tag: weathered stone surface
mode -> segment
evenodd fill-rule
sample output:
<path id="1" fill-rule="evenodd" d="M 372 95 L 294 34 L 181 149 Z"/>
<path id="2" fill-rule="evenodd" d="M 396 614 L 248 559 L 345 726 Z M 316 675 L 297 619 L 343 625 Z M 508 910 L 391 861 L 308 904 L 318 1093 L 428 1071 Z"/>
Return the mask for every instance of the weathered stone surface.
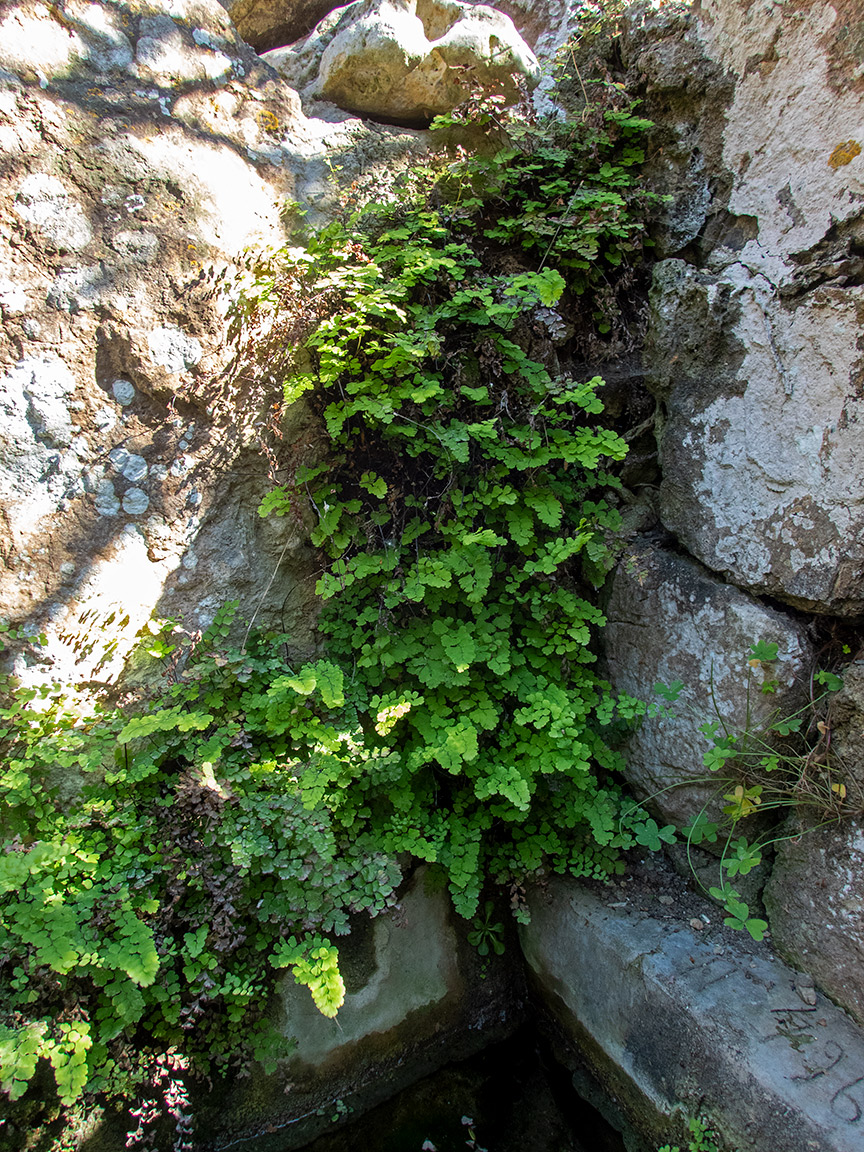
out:
<path id="1" fill-rule="evenodd" d="M 727 0 L 704 0 L 699 7 L 699 36 L 709 56 L 734 74 L 737 82 L 724 133 L 724 161 L 735 177 L 729 207 L 734 214 L 756 216 L 760 226 L 759 242 L 747 258 L 756 258 L 757 247 L 776 269 L 782 266 L 772 256 L 786 257 L 809 250 L 835 225 L 859 217 L 864 161 L 850 140 L 863 147 L 860 99 L 862 88 L 860 41 L 856 52 L 855 14 L 861 16 L 853 0 L 820 0 L 816 3 L 796 3 L 791 9 L 767 8 L 757 2 L 731 3 Z"/>
<path id="2" fill-rule="evenodd" d="M 851 802 L 864 808 L 864 661 L 859 657 L 843 669 L 843 687 L 831 698 L 828 713 L 831 764 L 835 768 L 838 779 L 847 789 Z"/>
<path id="3" fill-rule="evenodd" d="M 762 948 L 753 948 L 726 929 L 695 930 L 627 907 L 620 899 L 563 879 L 531 897 L 532 922 L 519 931 L 534 981 L 553 1016 L 572 1039 L 595 1074 L 652 1148 L 669 1139 L 672 1116 L 681 1130 L 685 1116 L 702 1113 L 724 1135 L 729 1147 L 760 1152 L 857 1152 L 864 1139 L 864 1034 L 846 1015 L 808 988 L 809 1005 L 797 990 L 796 975 Z"/>
<path id="4" fill-rule="evenodd" d="M 845 5 L 828 3 L 767 12 L 762 5 L 707 2 L 699 8 L 695 27 L 700 48 L 735 84 L 724 126 L 722 160 L 710 178 L 728 188 L 727 221 L 703 248 L 703 265 L 667 261 L 656 268 L 647 356 L 649 384 L 663 402 L 661 513 L 665 524 L 696 557 L 740 585 L 815 611 L 856 614 L 864 604 L 864 491 L 857 461 L 863 360 L 859 336 L 864 310 L 860 254 L 864 168 L 857 67 L 847 50 L 851 27 Z"/>
<path id="5" fill-rule="evenodd" d="M 64 4 L 27 0 L 0 8 L 0 312 L 0 502 L 4 524 L 0 614 L 45 628 L 50 638 L 45 663 L 17 669 L 27 676 L 112 679 L 118 674 L 136 634 L 151 613 L 182 617 L 192 630 L 206 624 L 222 601 L 240 599 L 244 613 L 267 625 L 296 626 L 298 647 L 311 645 L 313 580 L 303 524 L 289 518 L 262 521 L 255 511 L 269 483 L 256 451 L 280 387 L 255 370 L 238 384 L 226 372 L 232 351 L 226 340 L 226 299 L 215 290 L 218 272 L 232 283 L 243 253 L 284 244 L 284 200 L 301 200 L 315 221 L 339 195 L 328 164 L 339 163 L 348 180 L 371 178 L 382 166 L 392 173 L 410 152 L 426 149 L 421 135 L 341 117 L 339 124 L 305 118 L 295 93 L 239 39 L 224 10 L 213 0 Z M 281 427 L 283 452 L 309 452 L 317 433 L 307 414 L 296 409 Z"/>
<path id="6" fill-rule="evenodd" d="M 486 5 L 463 3 L 458 0 L 360 0 L 329 14 L 306 39 L 295 46 L 267 52 L 264 58 L 308 100 L 322 99 L 354 113 L 402 124 L 427 124 L 435 116 L 447 112 L 467 97 L 465 70 L 471 70 L 469 83 L 500 91 L 514 101 L 519 93 L 511 78 L 515 72 L 534 84 L 540 76 L 536 58 L 517 32 L 509 18 Z"/>
<path id="7" fill-rule="evenodd" d="M 640 114 L 654 121 L 643 177 L 652 190 L 666 198 L 651 229 L 657 257 L 672 256 L 694 244 L 706 248 L 714 247 L 718 226 L 729 231 L 728 199 L 730 184 L 723 165 L 725 115 L 735 84 L 724 68 L 709 57 L 697 34 L 698 24 L 692 5 L 672 2 L 659 7 L 649 3 L 635 4 L 624 13 L 621 23 L 620 49 L 629 88 L 641 95 Z"/>
<path id="8" fill-rule="evenodd" d="M 763 894 L 774 942 L 779 953 L 790 963 L 811 975 L 825 993 L 864 1024 L 864 829 L 860 821 L 848 821 L 819 828 L 811 821 L 789 827 L 790 838 L 779 844 L 772 874 Z"/>
<path id="9" fill-rule="evenodd" d="M 574 30 L 580 12 L 584 13 L 584 7 L 579 0 L 529 0 L 495 0 L 492 6 L 508 15 L 523 37 L 540 56 L 546 46 L 554 41 L 563 42 Z"/>
<path id="10" fill-rule="evenodd" d="M 710 744 L 698 729 L 707 722 L 719 719 L 731 733 L 744 730 L 748 721 L 754 731 L 779 707 L 795 711 L 804 695 L 810 652 L 804 629 L 788 617 L 719 580 L 693 560 L 639 540 L 624 554 L 613 576 L 604 637 L 608 673 L 615 687 L 641 699 L 651 699 L 655 683 L 683 682 L 684 687 L 670 717 L 646 720 L 628 739 L 624 749 L 627 779 L 639 798 L 651 797 L 650 804 L 667 821 L 682 826 L 706 806 L 715 814 L 718 786 L 702 763 Z M 749 648 L 759 640 L 778 643 L 778 659 L 768 670 L 748 667 Z M 778 679 L 776 694 L 760 693 L 761 682 L 767 677 Z"/>
<path id="11" fill-rule="evenodd" d="M 864 367 L 856 336 L 864 319 L 864 290 L 832 283 L 784 303 L 766 276 L 736 261 L 720 273 L 702 272 L 681 261 L 664 261 L 655 270 L 648 355 L 649 383 L 668 410 L 661 438 L 663 473 L 660 510 L 664 523 L 694 555 L 739 584 L 805 608 L 842 613 L 859 611 L 862 603 L 861 571 L 864 560 L 864 484 L 859 461 L 859 377 Z"/>
<path id="12" fill-rule="evenodd" d="M 219 0 L 230 15 L 241 36 L 259 52 L 294 43 L 309 33 L 329 13 L 342 6 L 337 0 Z M 538 41 L 562 43 L 575 28 L 579 13 L 585 10 L 579 0 L 542 0 L 541 4 L 532 0 L 497 0 L 490 7 L 509 16 L 525 41 L 533 48 Z"/>

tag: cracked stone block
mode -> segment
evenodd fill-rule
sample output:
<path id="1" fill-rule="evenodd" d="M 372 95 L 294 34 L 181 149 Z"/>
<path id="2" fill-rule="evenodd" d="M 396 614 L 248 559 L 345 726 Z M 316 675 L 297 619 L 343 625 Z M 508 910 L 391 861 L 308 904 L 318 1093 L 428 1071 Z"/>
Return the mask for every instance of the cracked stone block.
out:
<path id="1" fill-rule="evenodd" d="M 708 0 L 694 12 L 692 35 L 731 86 L 713 179 L 728 190 L 722 206 L 729 229 L 705 259 L 667 260 L 656 265 L 645 361 L 647 382 L 662 404 L 661 449 L 663 472 L 660 508 L 664 524 L 694 556 L 732 582 L 807 610 L 853 616 L 864 610 L 864 478 L 859 462 L 864 348 L 860 336 L 864 315 L 864 268 L 860 255 L 864 229 L 864 169 L 861 98 L 864 82 L 849 31 L 854 6 L 846 2 L 802 7 L 793 14 L 751 2 L 737 4 Z"/>
<path id="2" fill-rule="evenodd" d="M 646 354 L 647 380 L 666 410 L 659 439 L 663 470 L 659 507 L 664 524 L 695 557 L 736 584 L 805 609 L 834 614 L 856 614 L 864 608 L 864 474 L 859 464 L 864 358 L 858 339 L 864 318 L 864 288 L 829 285 L 813 290 L 804 298 L 785 299 L 765 273 L 735 261 L 719 273 L 697 269 L 678 259 L 657 264 L 651 294 L 651 326 Z"/>
<path id="3" fill-rule="evenodd" d="M 726 790 L 704 765 L 703 754 L 712 746 L 699 729 L 707 722 L 718 721 L 730 731 L 757 730 L 778 710 L 793 713 L 804 701 L 812 651 L 803 625 L 719 579 L 695 561 L 645 541 L 636 541 L 622 558 L 612 578 L 603 636 L 608 673 L 614 687 L 642 700 L 655 700 L 654 685 L 684 683 L 670 716 L 646 717 L 624 743 L 625 776 L 639 799 L 649 799 L 651 808 L 665 821 L 681 827 L 702 811 L 722 819 L 720 794 Z M 748 663 L 751 646 L 761 640 L 778 644 L 778 659 L 768 667 L 753 669 Z M 761 684 L 769 678 L 775 691 L 762 693 Z"/>

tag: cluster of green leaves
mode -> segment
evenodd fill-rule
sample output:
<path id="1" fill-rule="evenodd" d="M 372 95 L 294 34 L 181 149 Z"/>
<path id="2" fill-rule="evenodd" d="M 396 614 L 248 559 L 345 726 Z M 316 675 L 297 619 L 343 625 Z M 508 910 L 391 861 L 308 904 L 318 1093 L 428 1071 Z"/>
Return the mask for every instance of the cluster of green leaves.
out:
<path id="1" fill-rule="evenodd" d="M 494 901 L 488 899 L 484 905 L 483 912 L 474 917 L 471 923 L 472 931 L 468 933 L 468 942 L 477 949 L 480 956 L 485 957 L 492 951 L 497 955 L 502 955 L 506 949 L 501 937 L 504 931 L 504 923 L 496 919 L 496 911 Z"/>
<path id="2" fill-rule="evenodd" d="M 581 263 L 545 250 L 545 267 L 535 251 L 511 272 L 502 273 L 486 199 L 483 212 L 425 198 L 333 225 L 313 239 L 290 273 L 307 291 L 339 296 L 306 341 L 307 365 L 285 388 L 289 401 L 311 390 L 333 446 L 325 463 L 296 472 L 294 491 L 282 490 L 283 509 L 293 500 L 308 501 L 317 519 L 311 539 L 331 560 L 316 589 L 327 603 L 320 622 L 330 657 L 351 673 L 350 697 L 363 723 L 368 760 L 338 800 L 341 819 L 372 819 L 387 849 L 444 865 L 457 911 L 472 916 L 487 876 L 509 881 L 548 865 L 579 874 L 605 875 L 633 840 L 612 776 L 619 763 L 601 734 L 615 711 L 609 688 L 595 673 L 592 635 L 604 620 L 591 595 L 610 563 L 605 535 L 619 526 L 619 515 L 605 494 L 618 486 L 607 465 L 623 458 L 627 445 L 601 422 L 600 379 L 577 381 L 555 377 L 526 350 L 538 309 L 553 307 L 581 281 Z M 523 175 L 526 153 L 510 148 L 487 163 L 502 174 L 499 190 L 531 233 L 536 203 Z M 641 229 L 621 198 L 592 236 L 591 256 L 614 250 L 621 236 Z M 539 147 L 531 152 L 531 165 L 559 164 L 559 148 L 550 162 Z M 269 496 L 261 512 L 279 511 L 279 493 Z"/>
<path id="3" fill-rule="evenodd" d="M 522 252 L 535 269 L 554 268 L 564 273 L 569 293 L 584 298 L 580 310 L 592 319 L 595 332 L 610 333 L 620 308 L 617 288 L 630 286 L 629 268 L 643 256 L 648 216 L 662 198 L 648 191 L 640 181 L 638 172 L 645 158 L 644 141 L 652 122 L 638 115 L 634 103 L 619 86 L 589 80 L 594 97 L 578 119 L 560 122 L 540 133 L 532 116 L 507 124 L 499 150 L 473 154 L 450 167 L 445 184 L 456 210 L 477 214 L 477 227 L 485 240 L 510 252 Z M 443 126 L 458 122 L 459 111 L 437 120 Z M 492 110 L 484 116 L 489 126 L 502 126 Z"/>
<path id="4" fill-rule="evenodd" d="M 642 249 L 644 221 L 636 221 L 629 210 L 638 181 L 637 170 L 644 160 L 642 136 L 651 123 L 628 107 L 606 109 L 602 120 L 594 126 L 578 151 L 555 144 L 524 151 L 515 142 L 487 162 L 474 161 L 471 172 L 486 177 L 489 192 L 506 204 L 518 203 L 518 211 L 501 215 L 485 234 L 510 248 L 517 247 L 569 271 L 568 280 L 573 291 L 580 295 L 602 277 L 610 266 L 617 268 Z M 590 148 L 593 164 L 585 168 L 584 148 Z"/>
<path id="5" fill-rule="evenodd" d="M 702 1117 L 694 1117 L 689 1120 L 688 1125 L 690 1136 L 687 1146 L 687 1152 L 719 1152 L 718 1135 L 710 1126 L 706 1118 Z M 680 1146 L 665 1144 L 657 1152 L 681 1152 Z"/>
<path id="6" fill-rule="evenodd" d="M 487 881 L 517 884 L 543 868 L 597 877 L 621 869 L 620 852 L 653 836 L 644 814 L 625 810 L 607 737 L 613 725 L 645 710 L 634 701 L 616 700 L 595 669 L 594 637 L 604 621 L 593 594 L 611 562 L 606 537 L 618 528 L 613 467 L 627 452 L 624 440 L 602 423 L 601 380 L 564 378 L 533 352 L 550 311 L 614 275 L 641 244 L 645 201 L 632 177 L 644 128 L 617 97 L 590 122 L 514 133 L 493 158 L 453 164 L 426 194 L 335 224 L 259 267 L 254 288 L 234 303 L 236 328 L 252 336 L 259 318 L 294 309 L 289 328 L 305 325 L 302 351 L 284 389 L 287 402 L 309 392 L 330 440 L 324 458 L 265 499 L 262 515 L 304 506 L 326 566 L 319 585 L 326 658 L 292 666 L 285 637 L 250 634 L 240 646 L 231 642 L 236 603 L 226 606 L 203 637 L 182 641 L 169 625 L 152 627 L 144 648 L 166 667 L 160 694 L 135 715 L 68 691 L 11 691 L 2 714 L 4 855 L 0 856 L 0 985 L 5 1011 L 0 1040 L 0 1079 L 12 1098 L 24 1092 L 41 1057 L 51 1061 L 63 1102 L 97 1090 L 132 1099 L 146 1075 L 135 1048 L 181 1051 L 199 1073 L 218 1071 L 247 1051 L 264 1060 L 272 1053 L 263 1013 L 274 970 L 288 966 L 326 1016 L 335 1014 L 345 994 L 330 936 L 347 932 L 352 912 L 378 913 L 392 903 L 404 860 L 425 860 L 444 871 L 458 912 L 471 918 Z M 484 925 L 484 939 L 496 949 L 495 925 Z"/>
<path id="7" fill-rule="evenodd" d="M 750 647 L 747 663 L 748 700 L 746 721 L 740 732 L 730 732 L 720 717 L 705 722 L 700 730 L 711 745 L 704 755 L 704 764 L 711 772 L 722 773 L 729 765 L 738 775 L 727 781 L 722 810 L 728 821 L 722 830 L 702 813 L 688 830 L 688 844 L 715 843 L 722 837 L 722 850 L 719 861 L 720 883 L 709 888 L 710 895 L 724 906 L 727 926 L 748 931 L 755 940 L 761 940 L 769 927 L 766 921 L 751 914 L 750 907 L 730 881 L 747 875 L 761 864 L 766 848 L 789 837 L 772 830 L 752 838 L 740 835 L 740 821 L 756 814 L 808 805 L 819 808 L 826 823 L 842 815 L 847 785 L 833 776 L 829 759 L 819 749 L 826 726 L 819 718 L 820 705 L 843 686 L 841 677 L 825 669 L 815 673 L 814 684 L 819 687 L 811 699 L 792 713 L 779 709 L 763 724 L 756 726 L 750 720 L 750 690 L 772 695 L 779 686 L 773 667 L 779 653 L 777 643 L 760 640 Z M 813 726 L 817 740 L 807 739 L 806 728 Z"/>
<path id="8" fill-rule="evenodd" d="M 338 950 L 324 940 L 298 942 L 293 936 L 278 947 L 273 959 L 278 968 L 291 966 L 296 981 L 309 987 L 314 1002 L 322 1015 L 333 1019 L 344 1002 L 345 988 L 338 965 Z"/>
<path id="9" fill-rule="evenodd" d="M 709 845 L 717 852 L 718 882 L 706 891 L 725 908 L 725 925 L 747 932 L 757 941 L 764 937 L 769 923 L 754 914 L 731 881 L 748 875 L 762 863 L 765 849 L 790 837 L 772 827 L 752 837 L 741 834 L 741 822 L 756 815 L 806 806 L 815 807 L 826 824 L 859 809 L 847 802 L 847 784 L 832 770 L 827 726 L 821 716 L 823 704 L 843 686 L 841 677 L 827 669 L 815 672 L 813 696 L 793 712 L 779 708 L 757 725 L 752 716 L 751 693 L 774 694 L 780 685 L 774 668 L 779 652 L 778 643 L 761 639 L 750 646 L 746 659 L 746 702 L 743 723 L 736 729 L 722 716 L 711 688 L 715 716 L 702 723 L 699 730 L 709 744 L 703 756 L 704 767 L 714 776 L 705 781 L 718 784 L 712 800 L 722 799 L 722 820 L 710 820 L 706 813 L 707 805 L 680 831 L 669 825 L 660 829 L 653 820 L 646 820 L 637 834 L 637 841 L 651 849 L 683 839 L 688 848 Z M 657 684 L 654 691 L 671 704 L 685 685 L 678 681 L 670 688 Z"/>

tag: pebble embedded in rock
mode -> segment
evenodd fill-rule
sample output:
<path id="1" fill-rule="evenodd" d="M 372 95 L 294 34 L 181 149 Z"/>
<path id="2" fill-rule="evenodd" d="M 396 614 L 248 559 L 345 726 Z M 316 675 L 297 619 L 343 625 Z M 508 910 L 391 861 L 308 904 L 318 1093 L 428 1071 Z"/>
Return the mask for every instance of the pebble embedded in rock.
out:
<path id="1" fill-rule="evenodd" d="M 162 326 L 151 332 L 148 337 L 148 344 L 151 355 L 155 363 L 173 373 L 179 373 L 189 369 L 201 361 L 203 354 L 201 342 L 176 326 Z"/>
<path id="2" fill-rule="evenodd" d="M 130 381 L 123 379 L 116 379 L 112 385 L 112 392 L 117 403 L 125 407 L 134 401 L 136 394 L 136 390 Z"/>
<path id="3" fill-rule="evenodd" d="M 146 511 L 149 506 L 149 497 L 144 491 L 138 488 L 131 488 L 124 494 L 122 505 L 125 512 L 131 515 L 138 515 Z"/>
<path id="4" fill-rule="evenodd" d="M 69 188 L 54 175 L 42 172 L 36 172 L 27 176 L 20 186 L 12 209 L 56 249 L 78 252 L 92 241 L 92 230 L 86 215 Z"/>
<path id="5" fill-rule="evenodd" d="M 95 428 L 100 431 L 109 431 L 116 423 L 116 414 L 106 407 L 101 407 L 93 414 L 92 423 Z"/>
<path id="6" fill-rule="evenodd" d="M 128 456 L 128 460 L 122 468 L 122 473 L 125 479 L 133 483 L 140 481 L 148 475 L 148 466 L 145 458 L 139 455 L 132 454 Z"/>
<path id="7" fill-rule="evenodd" d="M 11 280 L 5 278 L 0 280 L 0 309 L 11 315 L 22 313 L 28 309 L 29 303 L 26 293 L 22 287 Z"/>
<path id="8" fill-rule="evenodd" d="M 109 480 L 104 480 L 99 483 L 95 500 L 95 509 L 99 515 L 109 517 L 115 516 L 120 511 L 120 502 L 116 497 L 113 483 Z"/>
<path id="9" fill-rule="evenodd" d="M 806 1004 L 811 1006 L 815 1006 L 817 1002 L 817 996 L 813 977 L 805 973 L 797 973 L 794 979 L 794 984 L 795 990 L 801 1000 Z"/>

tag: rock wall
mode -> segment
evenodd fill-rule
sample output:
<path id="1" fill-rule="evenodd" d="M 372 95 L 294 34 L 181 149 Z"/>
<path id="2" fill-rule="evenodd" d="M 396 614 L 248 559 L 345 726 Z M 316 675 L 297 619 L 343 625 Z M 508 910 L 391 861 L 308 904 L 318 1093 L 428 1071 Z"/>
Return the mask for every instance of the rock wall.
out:
<path id="1" fill-rule="evenodd" d="M 706 218 L 727 213 L 731 232 L 712 243 L 707 233 L 693 252 L 673 253 L 655 269 L 646 367 L 649 384 L 662 406 L 660 510 L 663 523 L 692 555 L 738 586 L 817 613 L 856 615 L 862 611 L 862 477 L 857 454 L 864 352 L 859 337 L 864 305 L 862 281 L 862 192 L 860 63 L 848 49 L 855 26 L 841 4 L 775 5 L 769 10 L 750 4 L 704 3 L 695 14 L 693 32 L 709 60 L 735 81 L 722 133 L 722 155 L 708 182 L 723 191 L 706 202 Z"/>
<path id="2" fill-rule="evenodd" d="M 316 451 L 316 423 L 300 409 L 273 428 L 276 382 L 235 373 L 219 276 L 239 278 L 244 253 L 286 243 L 285 202 L 298 201 L 320 220 L 335 209 L 334 170 L 346 181 L 383 177 L 430 147 L 425 132 L 361 120 L 345 108 L 412 122 L 436 109 L 425 94 L 410 115 L 329 95 L 325 57 L 351 20 L 339 13 L 299 52 L 281 48 L 319 28 L 336 6 L 325 3 L 193 0 L 12 0 L 0 8 L 0 507 L 3 522 L 0 614 L 47 630 L 48 652 L 18 662 L 22 678 L 115 679 L 151 612 L 203 627 L 224 600 L 239 599 L 246 615 L 293 630 L 300 648 L 313 645 L 315 558 L 297 521 L 258 519 L 255 507 L 270 483 L 258 448 L 270 436 L 285 462 Z M 859 422 L 864 383 L 864 137 L 861 15 L 857 0 L 707 0 L 637 6 L 624 17 L 614 63 L 658 125 L 646 178 L 671 197 L 656 227 L 656 262 L 640 371 L 656 403 L 657 460 L 639 480 L 640 533 L 622 544 L 622 561 L 610 580 L 606 661 L 615 683 L 641 696 L 657 681 L 685 680 L 687 705 L 671 725 L 646 725 L 629 741 L 629 783 L 668 819 L 685 820 L 705 804 L 699 728 L 718 705 L 729 726 L 741 725 L 749 705 L 747 647 L 761 639 L 780 645 L 776 695 L 758 698 L 757 716 L 799 706 L 824 635 L 854 636 L 864 605 L 864 513 Z M 775 948 L 864 1022 L 860 824 L 852 822 L 788 839 L 779 850 L 765 898 Z M 582 4 L 502 0 L 513 58 L 533 82 L 540 61 L 568 36 Z M 860 771 L 861 709 L 852 684 L 837 719 L 848 788 Z M 477 6 L 448 2 L 437 8 L 485 27 Z M 226 9 L 256 50 L 276 49 L 281 75 L 242 40 Z M 429 44 L 449 30 L 424 27 Z M 305 89 L 305 106 L 284 74 Z"/>
<path id="3" fill-rule="evenodd" d="M 0 614 L 47 631 L 50 643 L 35 667 L 19 661 L 21 676 L 111 680 L 119 674 L 136 634 L 151 614 L 182 618 L 191 630 L 206 625 L 225 600 L 240 599 L 244 613 L 296 633 L 298 648 L 310 647 L 315 562 L 301 525 L 289 518 L 261 521 L 255 509 L 270 485 L 259 449 L 266 437 L 292 459 L 314 450 L 315 433 L 304 413 L 294 410 L 283 426 L 271 427 L 280 383 L 233 373 L 221 276 L 234 287 L 245 255 L 285 244 L 284 204 L 298 201 L 321 219 L 338 194 L 330 175 L 338 166 L 347 181 L 398 168 L 405 157 L 427 146 L 418 134 L 362 122 L 330 109 L 330 119 L 307 119 L 296 95 L 240 38 L 216 0 L 53 4 L 21 0 L 0 9 L 0 311 L 0 514 L 3 524 Z"/>

